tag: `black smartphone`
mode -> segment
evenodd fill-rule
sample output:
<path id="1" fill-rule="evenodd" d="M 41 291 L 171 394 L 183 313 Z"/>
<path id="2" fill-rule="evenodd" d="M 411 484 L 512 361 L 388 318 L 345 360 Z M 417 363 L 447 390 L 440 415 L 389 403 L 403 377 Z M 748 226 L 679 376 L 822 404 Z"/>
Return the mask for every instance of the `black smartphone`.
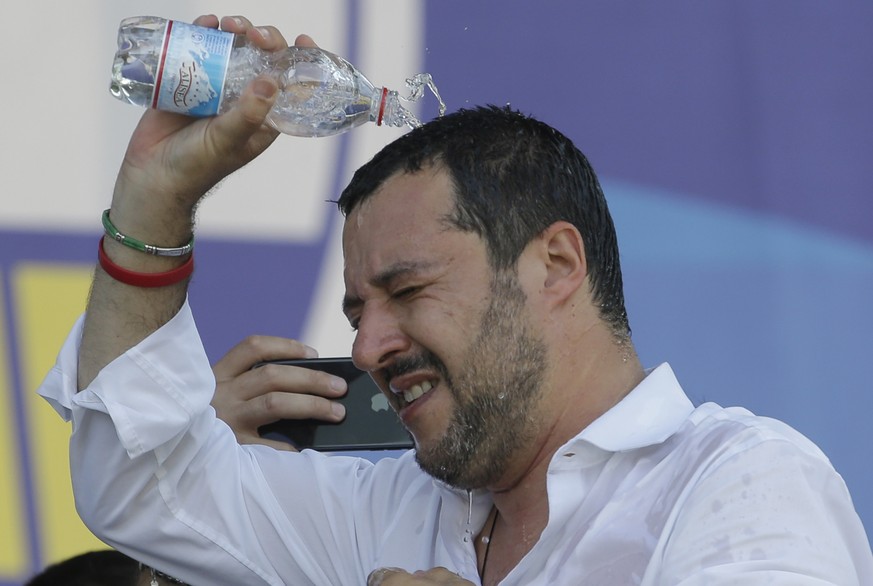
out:
<path id="1" fill-rule="evenodd" d="M 259 432 L 262 437 L 289 442 L 298 449 L 308 448 L 324 452 L 339 451 L 400 450 L 413 448 L 414 444 L 411 437 L 379 388 L 368 374 L 354 366 L 351 358 L 318 358 L 314 359 L 279 360 L 257 363 L 253 369 L 268 363 L 302 367 L 321 370 L 344 379 L 348 382 L 348 393 L 338 400 L 346 407 L 346 417 L 340 422 L 336 423 L 313 419 L 295 420 L 282 420 L 260 427 Z"/>

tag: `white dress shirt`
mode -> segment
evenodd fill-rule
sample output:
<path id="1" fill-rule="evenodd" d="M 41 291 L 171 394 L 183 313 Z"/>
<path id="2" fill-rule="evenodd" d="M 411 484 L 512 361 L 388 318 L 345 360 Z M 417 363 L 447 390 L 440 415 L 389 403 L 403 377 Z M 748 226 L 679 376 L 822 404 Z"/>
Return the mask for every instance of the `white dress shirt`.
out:
<path id="1" fill-rule="evenodd" d="M 492 507 L 488 493 L 453 490 L 425 475 L 409 453 L 373 464 L 357 458 L 277 451 L 263 446 L 239 446 L 232 432 L 209 407 L 215 383 L 187 304 L 168 324 L 106 367 L 86 390 L 76 394 L 76 367 L 82 320 L 76 326 L 39 391 L 66 419 L 72 419 L 71 466 L 78 513 L 98 537 L 134 557 L 194 585 L 364 585 L 371 570 L 385 565 L 414 570 L 444 566 L 479 585 L 473 541 Z M 502 583 L 506 585 L 714 585 L 718 584 L 873 585 L 873 554 L 844 483 L 817 446 L 781 422 L 709 403 L 694 409 L 666 363 L 652 370 L 638 387 L 554 454 L 548 472 L 549 523 L 534 546 Z"/>

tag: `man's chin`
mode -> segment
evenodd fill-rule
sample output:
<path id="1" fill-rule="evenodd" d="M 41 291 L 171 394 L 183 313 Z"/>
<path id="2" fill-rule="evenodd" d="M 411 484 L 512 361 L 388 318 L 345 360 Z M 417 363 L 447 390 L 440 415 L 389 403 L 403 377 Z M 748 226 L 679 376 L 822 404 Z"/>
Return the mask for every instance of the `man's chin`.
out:
<path id="1" fill-rule="evenodd" d="M 483 476 L 490 467 L 476 466 L 472 463 L 472 454 L 456 455 L 454 458 L 446 455 L 450 452 L 441 443 L 428 447 L 416 446 L 415 458 L 420 468 L 429 475 L 442 482 L 457 489 L 470 490 L 486 487 L 491 479 Z"/>
<path id="2" fill-rule="evenodd" d="M 416 438 L 415 458 L 420 468 L 429 475 L 453 487 L 464 488 L 458 485 L 462 481 L 460 472 L 456 463 L 448 462 L 445 453 L 440 454 L 439 447 L 425 443 L 420 443 Z"/>

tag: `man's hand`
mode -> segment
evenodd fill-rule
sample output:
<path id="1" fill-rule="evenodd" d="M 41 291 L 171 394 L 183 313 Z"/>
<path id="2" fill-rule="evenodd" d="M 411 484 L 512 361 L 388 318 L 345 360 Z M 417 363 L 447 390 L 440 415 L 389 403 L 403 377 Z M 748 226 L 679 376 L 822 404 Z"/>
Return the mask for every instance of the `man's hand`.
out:
<path id="1" fill-rule="evenodd" d="M 254 80 L 231 110 L 216 117 L 201 119 L 153 110 L 145 111 L 130 141 L 116 183 L 111 206 L 111 219 L 119 232 L 155 246 L 172 247 L 189 241 L 192 235 L 194 210 L 200 200 L 215 184 L 259 155 L 273 142 L 278 133 L 264 123 L 278 92 L 276 81 L 265 74 Z M 129 286 L 116 282 L 98 266 L 88 304 L 79 357 L 78 387 L 84 389 L 107 364 L 166 323 L 183 305 L 187 291 L 187 282 L 151 289 Z M 133 272 L 156 273 L 172 270 L 185 262 L 185 258 L 148 255 L 129 248 L 112 239 L 105 239 L 104 250 L 111 262 Z M 273 26 L 255 27 L 243 17 L 226 17 L 219 22 L 223 30 L 246 36 L 253 44 L 265 51 L 282 51 L 288 46 L 284 38 Z M 195 24 L 211 27 L 220 25 L 216 16 L 208 15 L 196 19 Z M 296 41 L 305 46 L 315 45 L 309 37 L 301 36 Z"/>
<path id="2" fill-rule="evenodd" d="M 368 578 L 367 586 L 412 586 L 416 585 L 425 586 L 453 586 L 472 585 L 473 583 L 464 579 L 457 574 L 443 567 L 439 567 L 429 570 L 410 573 L 398 568 L 382 568 L 372 571 Z"/>
<path id="3" fill-rule="evenodd" d="M 277 90 L 276 81 L 264 74 L 249 85 L 234 108 L 220 116 L 198 119 L 182 115 L 151 110 L 145 112 L 129 143 L 118 178 L 112 214 L 120 217 L 128 205 L 135 204 L 139 212 L 177 212 L 188 218 L 201 197 L 223 178 L 245 165 L 266 149 L 279 133 L 263 123 L 273 104 Z M 220 19 L 221 29 L 244 36 L 263 51 L 282 51 L 288 46 L 281 33 L 272 26 L 254 27 L 246 18 L 236 16 Z M 220 21 L 212 14 L 195 19 L 195 25 L 217 27 Z M 126 227 L 130 233 L 136 233 L 137 224 Z M 150 222 L 147 229 L 154 230 Z"/>
<path id="4" fill-rule="evenodd" d="M 316 357 L 315 351 L 299 342 L 284 338 L 264 336 L 251 336 L 238 344 L 213 366 L 217 384 L 212 403 L 218 417 L 230 426 L 241 444 L 262 444 L 285 450 L 295 450 L 288 444 L 259 437 L 258 428 L 279 419 L 302 419 L 313 418 L 333 422 L 341 420 L 345 414 L 344 406 L 329 399 L 340 397 L 346 392 L 347 384 L 343 379 L 323 372 L 305 368 L 283 365 L 265 365 L 252 370 L 252 366 L 265 360 L 308 358 Z"/>
<path id="5" fill-rule="evenodd" d="M 120 190 L 127 195 L 147 191 L 150 197 L 172 196 L 181 208 L 189 210 L 217 183 L 261 154 L 278 137 L 278 132 L 265 124 L 265 119 L 273 105 L 278 88 L 276 80 L 265 73 L 252 82 L 231 110 L 219 116 L 199 119 L 177 114 L 147 109 L 129 143 L 116 186 L 116 195 Z M 289 46 L 282 34 L 273 26 L 255 26 L 243 16 L 223 17 L 220 22 L 221 30 L 244 36 L 254 45 L 266 52 L 281 52 Z M 219 25 L 218 17 L 211 15 L 200 17 L 193 22 L 199 26 L 214 27 Z M 306 35 L 299 35 L 295 41 L 299 46 L 316 47 L 314 41 Z"/>

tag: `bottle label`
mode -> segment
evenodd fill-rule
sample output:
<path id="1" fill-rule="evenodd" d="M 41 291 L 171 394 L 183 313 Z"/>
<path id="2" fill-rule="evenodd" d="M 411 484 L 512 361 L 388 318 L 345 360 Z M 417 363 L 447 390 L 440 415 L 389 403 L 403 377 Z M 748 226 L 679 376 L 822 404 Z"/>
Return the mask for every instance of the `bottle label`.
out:
<path id="1" fill-rule="evenodd" d="M 220 102 L 234 37 L 231 33 L 168 20 L 164 40 L 164 46 L 152 101 L 152 107 L 160 110 L 180 113 L 192 116 L 211 116 L 218 113 Z"/>

